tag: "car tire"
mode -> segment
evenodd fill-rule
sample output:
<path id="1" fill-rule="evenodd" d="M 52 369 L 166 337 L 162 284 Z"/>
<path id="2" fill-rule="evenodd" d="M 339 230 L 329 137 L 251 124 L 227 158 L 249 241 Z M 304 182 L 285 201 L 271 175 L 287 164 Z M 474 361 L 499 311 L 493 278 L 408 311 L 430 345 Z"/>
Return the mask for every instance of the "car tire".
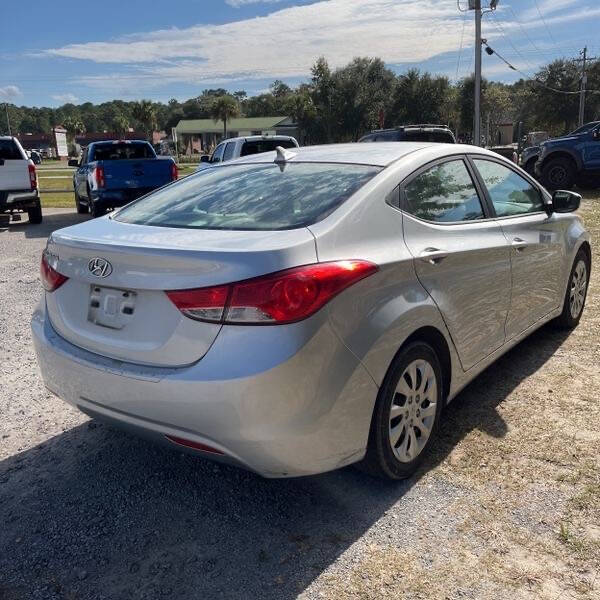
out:
<path id="1" fill-rule="evenodd" d="M 535 177 L 535 165 L 537 161 L 537 157 L 531 159 L 525 164 L 524 169 L 527 173 L 533 177 Z"/>
<path id="2" fill-rule="evenodd" d="M 31 224 L 40 224 L 43 218 L 42 215 L 42 210 L 41 205 L 39 202 L 36 206 L 27 210 L 30 225 Z"/>
<path id="3" fill-rule="evenodd" d="M 74 192 L 76 209 L 78 214 L 85 214 L 89 212 L 89 208 L 88 205 L 84 204 L 81 203 L 79 196 L 76 191 Z"/>
<path id="4" fill-rule="evenodd" d="M 442 371 L 439 360 L 434 350 L 429 344 L 422 342 L 411 342 L 397 354 L 389 368 L 379 392 L 373 413 L 366 456 L 357 466 L 370 474 L 383 478 L 395 480 L 408 478 L 416 471 L 429 451 L 439 423 L 444 401 Z"/>
<path id="5" fill-rule="evenodd" d="M 573 186 L 576 174 L 576 169 L 574 164 L 570 159 L 562 157 L 546 160 L 543 165 L 541 171 L 541 180 L 544 186 L 549 190 L 564 189 L 569 189 Z"/>
<path id="6" fill-rule="evenodd" d="M 589 282 L 591 265 L 588 254 L 581 248 L 576 256 L 570 272 L 561 315 L 555 319 L 554 323 L 558 328 L 567 330 L 575 328 L 578 324 L 581 318 L 585 304 Z"/>

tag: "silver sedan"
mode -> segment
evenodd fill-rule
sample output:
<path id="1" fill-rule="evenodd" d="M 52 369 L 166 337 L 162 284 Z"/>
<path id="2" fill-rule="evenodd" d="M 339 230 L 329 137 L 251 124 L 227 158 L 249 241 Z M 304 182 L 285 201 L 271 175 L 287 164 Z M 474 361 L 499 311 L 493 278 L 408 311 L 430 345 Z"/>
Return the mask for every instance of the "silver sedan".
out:
<path id="1" fill-rule="evenodd" d="M 581 197 L 568 191 L 551 195 L 524 171 L 496 154 L 470 146 L 402 142 L 294 148 L 239 159 L 175 182 L 109 215 L 54 232 L 49 239 L 40 264 L 44 295 L 32 319 L 33 337 L 44 382 L 51 391 L 86 413 L 195 454 L 243 466 L 269 478 L 313 474 L 358 462 L 371 473 L 398 479 L 413 473 L 430 448 L 444 405 L 494 360 L 547 321 L 575 328 L 583 311 L 591 265 L 589 237 L 575 212 Z"/>

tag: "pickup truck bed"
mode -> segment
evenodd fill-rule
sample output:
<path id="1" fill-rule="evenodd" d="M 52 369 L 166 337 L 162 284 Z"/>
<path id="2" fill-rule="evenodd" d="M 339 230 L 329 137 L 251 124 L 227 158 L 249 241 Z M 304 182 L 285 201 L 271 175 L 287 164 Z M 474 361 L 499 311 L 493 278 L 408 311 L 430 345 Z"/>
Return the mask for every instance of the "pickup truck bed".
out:
<path id="1" fill-rule="evenodd" d="M 28 213 L 30 223 L 37 224 L 42 221 L 41 205 L 37 185 L 37 178 L 34 164 L 27 156 L 17 139 L 11 136 L 0 136 L 0 214 L 7 214 L 20 219 L 19 213 L 24 212 Z"/>

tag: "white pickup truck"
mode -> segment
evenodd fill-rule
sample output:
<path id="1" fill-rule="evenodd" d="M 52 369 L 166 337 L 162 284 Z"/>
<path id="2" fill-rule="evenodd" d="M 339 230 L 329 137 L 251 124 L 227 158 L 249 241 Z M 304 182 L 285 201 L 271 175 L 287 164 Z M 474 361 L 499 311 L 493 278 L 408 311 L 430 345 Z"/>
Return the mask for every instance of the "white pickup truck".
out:
<path id="1" fill-rule="evenodd" d="M 38 224 L 42 222 L 42 210 L 38 191 L 36 169 L 33 161 L 29 159 L 18 140 L 11 136 L 0 136 L 0 216 L 8 212 L 9 217 L 27 211 L 29 218 L 29 223 Z"/>

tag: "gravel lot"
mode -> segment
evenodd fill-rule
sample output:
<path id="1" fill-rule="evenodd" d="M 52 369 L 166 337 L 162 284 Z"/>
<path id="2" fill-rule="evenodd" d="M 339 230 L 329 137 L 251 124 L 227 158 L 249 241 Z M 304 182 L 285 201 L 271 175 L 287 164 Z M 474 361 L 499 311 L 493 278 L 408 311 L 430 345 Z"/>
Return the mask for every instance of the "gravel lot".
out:
<path id="1" fill-rule="evenodd" d="M 569 336 L 545 327 L 500 360 L 469 386 L 447 410 L 436 451 L 418 477 L 393 485 L 372 479 L 351 468 L 315 477 L 292 480 L 263 480 L 251 474 L 157 447 L 94 422 L 46 392 L 40 381 L 29 334 L 29 317 L 40 295 L 37 263 L 49 232 L 85 218 L 63 209 L 46 209 L 43 225 L 14 224 L 0 232 L 0 599 L 124 599 L 299 598 L 547 599 L 600 597 L 600 411 L 598 267 L 581 326 Z M 600 232 L 600 201 L 588 201 L 581 210 L 595 238 Z"/>

